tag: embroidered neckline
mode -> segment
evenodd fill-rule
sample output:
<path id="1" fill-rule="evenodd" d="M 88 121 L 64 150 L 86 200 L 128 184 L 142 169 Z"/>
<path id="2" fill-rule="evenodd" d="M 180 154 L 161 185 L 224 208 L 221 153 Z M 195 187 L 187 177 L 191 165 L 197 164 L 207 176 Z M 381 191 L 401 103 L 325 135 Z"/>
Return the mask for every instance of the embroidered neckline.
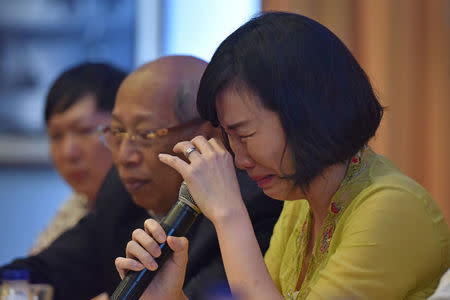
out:
<path id="1" fill-rule="evenodd" d="M 329 208 L 329 211 L 322 225 L 317 239 L 314 245 L 307 271 L 303 280 L 300 290 L 296 290 L 296 287 L 306 254 L 307 246 L 307 241 L 309 240 L 311 220 L 312 216 L 309 210 L 301 230 L 299 230 L 297 244 L 298 242 L 299 250 L 296 258 L 297 268 L 298 272 L 292 272 L 290 276 L 290 286 L 286 295 L 288 299 L 304 299 L 309 293 L 310 282 L 314 273 L 325 260 L 330 245 L 332 241 L 334 230 L 345 210 L 351 202 L 355 195 L 349 191 L 349 183 L 366 168 L 368 162 L 365 158 L 371 150 L 368 146 L 365 146 L 350 159 L 345 176 L 338 190 L 332 198 Z"/>

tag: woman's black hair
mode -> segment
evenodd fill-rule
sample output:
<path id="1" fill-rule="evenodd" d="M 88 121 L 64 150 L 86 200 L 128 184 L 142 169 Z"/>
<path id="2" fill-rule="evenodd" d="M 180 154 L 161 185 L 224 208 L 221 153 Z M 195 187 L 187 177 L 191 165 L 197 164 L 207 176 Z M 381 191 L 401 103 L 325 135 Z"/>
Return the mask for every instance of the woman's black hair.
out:
<path id="1" fill-rule="evenodd" d="M 112 65 L 104 63 L 82 63 L 66 70 L 57 78 L 51 87 L 46 97 L 45 112 L 45 121 L 47 125 L 52 115 L 56 113 L 60 113 L 64 112 L 83 97 L 89 95 L 93 95 L 95 99 L 98 111 L 107 112 L 111 112 L 114 106 L 116 94 L 121 83 L 126 77 L 126 72 Z"/>
<path id="2" fill-rule="evenodd" d="M 197 101 L 197 108 L 202 118 L 209 120 L 215 126 L 219 125 L 216 109 L 216 99 L 220 92 L 234 84 L 242 85 L 259 97 L 263 107 L 278 113 L 286 136 L 287 144 L 292 150 L 296 173 L 291 176 L 299 187 L 308 188 L 311 181 L 329 166 L 348 160 L 374 136 L 383 115 L 383 108 L 378 101 L 367 76 L 345 45 L 330 31 L 318 22 L 297 14 L 278 12 L 268 12 L 254 18 L 239 28 L 223 41 L 214 54 L 201 79 Z"/>

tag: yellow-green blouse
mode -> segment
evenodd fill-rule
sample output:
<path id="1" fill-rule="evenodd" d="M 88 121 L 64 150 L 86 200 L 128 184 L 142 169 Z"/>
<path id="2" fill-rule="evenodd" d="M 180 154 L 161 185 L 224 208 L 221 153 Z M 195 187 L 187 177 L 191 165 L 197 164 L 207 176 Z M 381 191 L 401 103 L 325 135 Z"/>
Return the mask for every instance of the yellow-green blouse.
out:
<path id="1" fill-rule="evenodd" d="M 438 206 L 425 189 L 401 172 L 387 159 L 374 153 L 370 148 L 366 147 L 350 160 L 344 181 L 332 199 L 328 214 L 315 243 L 309 266 L 300 290 L 295 291 L 307 245 L 311 216 L 308 203 L 304 200 L 286 201 L 283 210 L 277 223 L 265 259 L 269 271 L 276 285 L 286 299 L 426 299 L 435 289 L 441 276 L 450 266 L 450 236 L 448 227 Z"/>

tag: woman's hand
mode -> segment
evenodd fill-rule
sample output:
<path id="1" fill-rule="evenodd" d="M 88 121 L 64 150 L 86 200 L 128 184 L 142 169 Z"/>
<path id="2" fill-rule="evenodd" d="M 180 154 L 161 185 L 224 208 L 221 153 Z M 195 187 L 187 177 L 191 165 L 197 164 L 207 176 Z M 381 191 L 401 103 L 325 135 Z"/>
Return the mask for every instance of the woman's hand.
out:
<path id="1" fill-rule="evenodd" d="M 267 270 L 249 217 L 240 192 L 232 157 L 218 141 L 214 139 L 207 140 L 200 135 L 189 141 L 180 142 L 174 146 L 174 151 L 185 155 L 190 163 L 186 162 L 178 157 L 166 154 L 159 154 L 160 160 L 178 171 L 185 180 L 194 199 L 203 214 L 212 221 L 216 229 L 226 273 L 232 292 L 243 299 L 282 299 Z M 196 151 L 186 151 L 194 146 Z M 236 249 L 244 249 L 244 251 L 236 251 Z"/>
<path id="2" fill-rule="evenodd" d="M 182 290 L 185 275 L 187 260 L 188 240 L 184 237 L 178 237 L 168 236 L 167 241 L 168 245 L 174 252 L 162 267 L 157 265 L 154 258 L 159 257 L 161 253 L 158 243 L 162 243 L 166 241 L 166 234 L 158 222 L 153 219 L 147 219 L 144 224 L 145 230 L 141 229 L 137 229 L 133 232 L 131 241 L 127 243 L 126 252 L 126 258 L 120 257 L 116 258 L 115 263 L 122 280 L 128 270 L 139 271 L 145 268 L 153 271 L 160 267 L 161 269 L 144 292 L 141 299 L 161 300 L 172 299 L 187 299 Z"/>
<path id="3" fill-rule="evenodd" d="M 176 156 L 165 154 L 160 154 L 159 157 L 162 162 L 170 166 L 179 172 L 185 180 L 192 195 L 195 201 L 204 215 L 214 223 L 219 220 L 225 220 L 229 217 L 238 214 L 242 214 L 245 210 L 237 180 L 232 156 L 224 147 L 221 143 L 214 138 L 207 140 L 202 136 L 198 136 L 190 141 L 185 141 L 177 143 L 172 150 L 177 153 L 184 154 L 190 162 L 190 164 Z M 196 151 L 192 151 L 186 155 L 186 151 L 194 146 Z"/>

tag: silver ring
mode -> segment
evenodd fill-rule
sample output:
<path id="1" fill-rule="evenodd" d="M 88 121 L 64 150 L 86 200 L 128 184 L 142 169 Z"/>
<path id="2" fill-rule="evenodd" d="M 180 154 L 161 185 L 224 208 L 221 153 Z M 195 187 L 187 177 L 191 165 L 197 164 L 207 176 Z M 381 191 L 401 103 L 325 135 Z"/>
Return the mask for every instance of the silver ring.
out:
<path id="1" fill-rule="evenodd" d="M 188 148 L 185 152 L 186 159 L 187 158 L 189 158 L 189 156 L 192 152 L 197 151 L 198 151 L 195 147 L 192 147 Z"/>

